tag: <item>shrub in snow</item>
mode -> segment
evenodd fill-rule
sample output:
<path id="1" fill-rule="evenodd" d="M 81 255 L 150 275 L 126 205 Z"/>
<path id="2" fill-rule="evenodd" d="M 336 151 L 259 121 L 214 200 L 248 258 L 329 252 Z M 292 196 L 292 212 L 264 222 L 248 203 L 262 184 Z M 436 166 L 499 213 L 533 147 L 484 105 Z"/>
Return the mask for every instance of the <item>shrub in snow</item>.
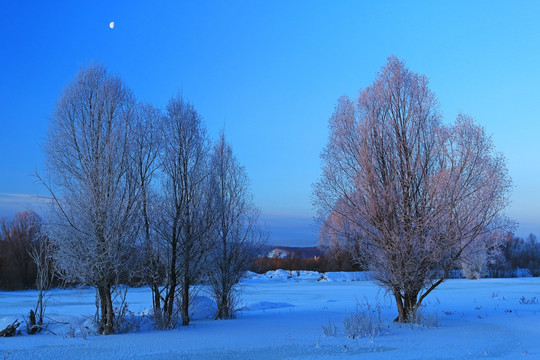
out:
<path id="1" fill-rule="evenodd" d="M 519 301 L 520 304 L 538 304 L 538 299 L 535 297 L 531 297 L 533 298 L 528 299 L 523 296 L 522 296 Z"/>
<path id="2" fill-rule="evenodd" d="M 434 328 L 439 327 L 439 320 L 437 312 L 429 312 L 427 311 L 425 306 L 421 306 L 417 311 L 414 321 L 415 324 L 428 328 Z"/>
<path id="3" fill-rule="evenodd" d="M 321 274 L 317 281 L 328 281 L 328 279 L 325 273 Z"/>
<path id="4" fill-rule="evenodd" d="M 329 320 L 327 325 L 322 325 L 323 333 L 326 337 L 333 337 L 337 336 L 337 333 L 338 329 L 336 325 L 330 320 Z"/>
<path id="5" fill-rule="evenodd" d="M 173 312 L 171 316 L 166 316 L 163 309 L 153 309 L 150 315 L 154 323 L 156 329 L 163 330 L 169 329 L 173 329 L 177 326 L 178 322 L 178 309 L 173 308 Z"/>
<path id="6" fill-rule="evenodd" d="M 136 315 L 133 311 L 129 310 L 129 309 L 126 303 L 123 307 L 114 309 L 117 311 L 117 319 L 115 323 L 114 332 L 117 333 L 125 333 L 134 332 L 138 331 L 141 325 L 142 318 Z"/>
<path id="7" fill-rule="evenodd" d="M 64 334 L 65 339 L 66 338 L 74 338 L 75 336 L 75 329 L 70 323 L 68 331 Z"/>
<path id="8" fill-rule="evenodd" d="M 380 304 L 375 305 L 374 307 L 370 305 L 366 298 L 363 303 L 357 302 L 356 311 L 350 315 L 345 317 L 343 321 L 345 332 L 348 337 L 354 339 L 361 337 L 367 337 L 372 341 L 374 341 L 375 337 L 383 333 L 383 326 L 381 318 L 381 308 Z"/>

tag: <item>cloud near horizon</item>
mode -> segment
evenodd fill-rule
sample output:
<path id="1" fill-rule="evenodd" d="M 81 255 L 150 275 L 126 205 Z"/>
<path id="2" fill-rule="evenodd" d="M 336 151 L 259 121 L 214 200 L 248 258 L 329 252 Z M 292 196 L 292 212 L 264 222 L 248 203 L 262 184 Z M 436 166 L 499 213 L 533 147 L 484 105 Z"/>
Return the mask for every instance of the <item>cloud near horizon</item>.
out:
<path id="1" fill-rule="evenodd" d="M 24 210 L 31 209 L 37 210 L 42 207 L 43 203 L 46 198 L 32 194 L 8 193 L 0 193 L 0 217 L 5 216 L 12 216 L 16 213 Z"/>
<path id="2" fill-rule="evenodd" d="M 290 215 L 284 215 L 266 214 L 262 213 L 259 221 L 270 230 L 270 237 L 268 241 L 268 245 L 297 246 L 315 246 L 318 242 L 317 238 L 318 230 L 313 218 L 308 216 Z"/>

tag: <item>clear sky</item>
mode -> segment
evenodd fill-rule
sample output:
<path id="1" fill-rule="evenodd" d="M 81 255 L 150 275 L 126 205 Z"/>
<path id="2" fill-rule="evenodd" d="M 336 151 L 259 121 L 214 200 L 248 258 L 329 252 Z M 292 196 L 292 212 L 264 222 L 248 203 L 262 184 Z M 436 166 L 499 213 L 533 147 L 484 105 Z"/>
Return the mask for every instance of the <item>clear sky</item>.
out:
<path id="1" fill-rule="evenodd" d="M 506 155 L 515 187 L 507 214 L 520 223 L 517 235 L 540 234 L 540 148 L 537 142 L 540 132 L 540 1 L 202 1 L 12 1 L 0 0 L 0 214 L 9 216 L 28 206 L 37 207 L 33 195 L 44 194 L 44 190 L 29 174 L 43 167 L 42 145 L 50 116 L 62 89 L 82 66 L 96 60 L 122 78 L 140 100 L 163 107 L 169 98 L 179 93 L 192 102 L 203 117 L 211 136 L 215 139 L 223 126 L 237 156 L 247 168 L 255 198 L 272 233 L 271 244 L 314 245 L 316 240 L 311 201 L 311 186 L 320 174 L 320 154 L 328 136 L 327 123 L 337 99 L 341 95 L 357 96 L 360 90 L 372 83 L 377 72 L 391 53 L 405 61 L 410 69 L 428 76 L 432 90 L 437 94 L 446 122 L 452 122 L 460 111 L 473 116 L 493 137 L 497 149 Z"/>

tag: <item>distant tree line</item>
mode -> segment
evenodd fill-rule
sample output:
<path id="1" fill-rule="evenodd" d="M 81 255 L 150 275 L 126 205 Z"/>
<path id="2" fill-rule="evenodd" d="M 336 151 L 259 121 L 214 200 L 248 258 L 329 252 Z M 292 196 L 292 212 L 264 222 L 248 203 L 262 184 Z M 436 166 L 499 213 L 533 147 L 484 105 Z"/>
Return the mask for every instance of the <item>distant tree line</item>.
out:
<path id="1" fill-rule="evenodd" d="M 40 244 L 46 243 L 47 238 L 43 235 L 41 217 L 31 209 L 16 213 L 13 218 L 4 217 L 0 219 L 0 289 L 6 290 L 35 289 L 38 273 L 35 262 L 30 255 L 33 249 L 39 248 Z M 531 234 L 525 238 L 516 236 L 511 233 L 507 233 L 499 248 L 486 259 L 486 263 L 481 266 L 484 270 L 479 277 L 511 277 L 529 275 L 536 277 L 540 276 L 540 243 L 535 235 Z M 368 270 L 361 266 L 349 252 L 326 246 L 321 244 L 321 256 L 305 258 L 298 251 L 283 257 L 271 257 L 260 254 L 252 259 L 250 270 L 259 273 L 280 269 L 292 271 L 303 270 L 323 272 L 334 271 L 361 271 Z M 134 277 L 125 284 L 135 286 L 148 282 L 141 277 Z M 58 278 L 54 278 L 53 286 L 61 286 L 62 282 Z M 142 257 L 135 262 L 143 263 L 149 260 Z M 139 253 L 143 253 L 144 245 L 140 245 Z M 462 271 L 462 267 L 456 267 L 455 270 Z"/>
<path id="2" fill-rule="evenodd" d="M 0 288 L 4 290 L 15 290 L 37 288 L 38 274 L 38 266 L 33 258 L 33 253 L 43 245 L 47 243 L 47 239 L 42 230 L 43 223 L 41 218 L 37 213 L 32 210 L 26 210 L 16 213 L 13 218 L 4 217 L 0 218 Z M 54 284 L 59 285 L 60 283 L 58 279 L 54 279 Z"/>
<path id="3" fill-rule="evenodd" d="M 535 235 L 531 234 L 525 238 L 517 236 L 508 231 L 498 247 L 480 256 L 478 256 L 472 261 L 463 262 L 456 265 L 453 269 L 455 275 L 473 279 L 484 277 L 516 277 L 530 275 L 536 277 L 540 276 L 540 243 Z M 348 271 L 367 270 L 361 267 L 357 256 L 352 256 L 350 252 L 340 248 L 332 247 L 320 243 L 323 252 L 318 260 L 313 262 L 309 269 L 315 269 L 328 268 L 333 269 L 325 271 Z M 257 259 L 255 263 L 286 264 L 289 259 L 280 259 L 267 258 L 263 259 Z M 303 259 L 310 262 L 313 259 Z M 271 265 L 270 269 L 275 269 Z"/>
<path id="4" fill-rule="evenodd" d="M 515 270 L 523 269 L 528 271 L 532 276 L 536 277 L 540 276 L 540 243 L 534 234 L 530 234 L 525 238 L 518 237 L 508 232 L 502 245 L 499 250 L 489 262 L 487 268 L 487 275 L 493 277 L 510 277 L 518 275 Z"/>
<path id="5" fill-rule="evenodd" d="M 349 254 L 345 252 L 332 253 L 323 249 L 318 256 L 305 257 L 299 250 L 290 253 L 284 257 L 264 255 L 255 259 L 250 270 L 257 273 L 263 273 L 274 270 L 281 269 L 291 271 L 303 270 L 323 272 L 334 271 L 361 271 L 366 270 Z"/>
<path id="6" fill-rule="evenodd" d="M 473 279 L 484 277 L 517 277 L 530 275 L 536 277 L 540 276 L 540 243 L 534 234 L 530 234 L 525 238 L 519 237 L 508 231 L 503 237 L 499 246 L 487 252 L 482 252 L 468 260 L 457 263 L 453 269 L 453 276 L 460 276 Z M 293 251 L 282 257 L 267 255 L 259 257 L 254 260 L 251 271 L 259 273 L 280 269 L 292 271 L 303 270 L 323 272 L 334 271 L 365 271 L 369 269 L 362 265 L 367 261 L 358 261 L 359 251 L 353 251 L 349 248 L 338 247 L 336 242 L 330 242 L 323 235 L 320 239 L 319 248 L 321 253 L 317 256 L 305 257 L 300 250 Z"/>

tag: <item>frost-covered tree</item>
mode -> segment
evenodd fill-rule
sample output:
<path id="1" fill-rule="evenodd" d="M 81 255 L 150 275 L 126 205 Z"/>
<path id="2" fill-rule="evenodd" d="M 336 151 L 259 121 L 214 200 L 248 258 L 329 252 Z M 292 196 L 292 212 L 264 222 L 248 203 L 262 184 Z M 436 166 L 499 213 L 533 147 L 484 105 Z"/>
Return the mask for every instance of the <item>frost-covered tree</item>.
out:
<path id="1" fill-rule="evenodd" d="M 189 311 L 193 293 L 192 287 L 200 283 L 207 269 L 208 254 L 210 246 L 209 236 L 212 229 L 214 215 L 209 195 L 209 145 L 205 130 L 200 116 L 192 105 L 179 96 L 170 100 L 167 106 L 163 128 L 164 133 L 163 154 L 161 169 L 163 182 L 162 186 L 158 225 L 158 233 L 163 242 L 162 256 L 166 271 L 166 282 L 162 299 L 161 314 L 157 320 L 164 326 L 174 326 L 176 301 L 179 300 L 182 325 L 188 325 L 190 320 Z"/>
<path id="2" fill-rule="evenodd" d="M 257 224 L 259 210 L 253 205 L 252 196 L 249 189 L 249 180 L 245 168 L 239 164 L 222 132 L 218 141 L 214 146 L 211 158 L 211 190 L 215 220 L 212 249 L 210 255 L 208 280 L 217 308 L 216 319 L 226 319 L 234 317 L 236 301 L 235 294 L 236 286 L 250 267 L 257 252 L 264 239 L 265 233 Z"/>
<path id="3" fill-rule="evenodd" d="M 469 279 L 479 279 L 486 275 L 487 270 L 488 260 L 488 252 L 485 248 L 484 244 L 480 242 L 473 242 L 467 249 L 463 254 L 461 261 L 460 259 L 462 275 Z"/>
<path id="4" fill-rule="evenodd" d="M 66 281 L 95 286 L 99 295 L 99 333 L 110 334 L 115 330 L 115 315 L 113 307 L 112 292 L 119 282 L 126 281 L 130 274 L 130 266 L 134 252 L 133 247 L 139 228 L 140 192 L 130 155 L 132 148 L 134 99 L 120 79 L 110 75 L 102 65 L 91 65 L 79 71 L 75 78 L 63 91 L 50 122 L 49 130 L 45 145 L 47 170 L 47 177 L 42 178 L 51 195 L 51 218 L 47 229 L 51 240 L 55 265 L 59 275 Z"/>
<path id="5" fill-rule="evenodd" d="M 159 242 L 159 237 L 155 230 L 158 204 L 157 206 L 156 201 L 159 197 L 157 193 L 157 176 L 159 169 L 164 135 L 162 129 L 163 116 L 160 110 L 148 104 L 138 104 L 135 110 L 131 156 L 141 197 L 142 241 L 140 245 L 143 250 L 139 264 L 142 268 L 142 277 L 151 289 L 154 314 L 161 313 L 160 289 L 163 273 Z"/>
<path id="6" fill-rule="evenodd" d="M 330 135 L 328 143 L 322 154 L 323 175 L 314 188 L 315 204 L 319 207 L 323 220 L 330 215 L 342 219 L 327 221 L 326 225 L 347 224 L 327 229 L 355 240 L 361 257 L 373 271 L 374 279 L 395 297 L 400 322 L 413 321 L 419 306 L 425 297 L 446 278 L 451 270 L 458 266 L 461 255 L 476 241 L 483 241 L 486 249 L 496 246 L 498 237 L 486 236 L 505 227 L 507 223 L 502 213 L 508 202 L 511 184 L 504 157 L 496 152 L 492 141 L 470 117 L 460 114 L 454 125 L 442 125 L 435 95 L 429 90 L 427 77 L 410 72 L 396 57 L 390 57 L 373 84 L 361 92 L 357 102 L 344 97 L 339 100 L 329 124 Z"/>
<path id="7" fill-rule="evenodd" d="M 494 243 L 493 239 L 484 239 L 485 236 L 501 236 L 501 233 L 495 233 L 491 234 L 485 234 L 476 239 L 464 250 L 460 259 L 460 263 L 462 275 L 468 279 L 480 279 L 486 275 L 488 268 L 489 262 L 500 253 L 500 247 L 495 248 L 493 247 L 488 248 L 488 244 Z M 503 241 L 502 236 L 499 242 L 498 240 L 497 243 L 502 243 Z"/>

